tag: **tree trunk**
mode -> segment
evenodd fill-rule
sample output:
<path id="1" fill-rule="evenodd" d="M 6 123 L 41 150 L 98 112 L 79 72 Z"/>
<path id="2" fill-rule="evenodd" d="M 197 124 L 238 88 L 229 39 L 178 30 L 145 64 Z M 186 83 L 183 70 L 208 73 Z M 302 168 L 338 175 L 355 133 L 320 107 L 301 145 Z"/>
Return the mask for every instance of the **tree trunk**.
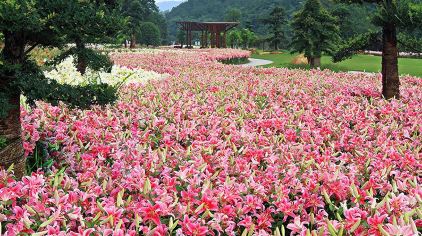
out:
<path id="1" fill-rule="evenodd" d="M 15 93 L 9 96 L 9 103 L 14 107 L 8 111 L 7 118 L 0 117 L 0 137 L 6 138 L 7 146 L 0 150 L 0 165 L 5 168 L 7 168 L 13 164 L 14 166 L 13 170 L 15 175 L 18 179 L 22 178 L 25 174 L 25 162 L 23 144 L 21 137 L 20 107 L 20 93 Z"/>
<path id="2" fill-rule="evenodd" d="M 78 72 L 80 72 L 82 76 L 83 75 L 85 74 L 87 69 L 87 65 L 86 58 L 84 56 L 80 55 L 79 54 L 77 60 L 77 65 L 76 67 Z M 85 49 L 85 47 L 84 43 L 80 42 L 76 42 L 76 46 L 79 53 Z"/>
<path id="3" fill-rule="evenodd" d="M 124 47 L 127 48 L 128 46 L 128 42 L 125 38 L 124 45 Z"/>
<path id="4" fill-rule="evenodd" d="M 321 66 L 321 57 L 307 57 L 308 63 L 309 64 L 311 68 L 317 68 Z"/>
<path id="5" fill-rule="evenodd" d="M 382 66 L 382 93 L 385 98 L 388 99 L 394 98 L 399 99 L 400 97 L 400 89 L 399 91 L 400 84 L 398 68 L 398 57 L 397 38 L 396 27 L 392 24 L 386 24 L 383 28 L 383 43 Z"/>
<path id="6" fill-rule="evenodd" d="M 21 137 L 20 108 L 20 91 L 11 87 L 11 82 L 13 81 L 15 74 L 12 70 L 6 74 L 0 74 L 0 92 L 6 94 L 10 106 L 11 104 L 11 108 L 7 113 L 6 117 L 0 117 L 0 137 L 5 138 L 6 140 L 6 146 L 0 149 L 0 166 L 7 168 L 14 164 L 14 174 L 18 179 L 22 178 L 25 173 L 25 162 L 23 145 Z M 7 32 L 4 34 L 5 38 L 5 43 L 2 55 L 6 63 L 13 65 L 18 65 L 23 63 L 25 59 L 25 43 L 23 35 L 13 34 Z"/>
<path id="7" fill-rule="evenodd" d="M 130 48 L 133 49 L 136 47 L 136 38 L 135 34 L 132 34 L 131 37 Z"/>
<path id="8" fill-rule="evenodd" d="M 314 57 L 313 60 L 313 64 L 315 68 L 317 68 L 321 67 L 321 57 Z"/>

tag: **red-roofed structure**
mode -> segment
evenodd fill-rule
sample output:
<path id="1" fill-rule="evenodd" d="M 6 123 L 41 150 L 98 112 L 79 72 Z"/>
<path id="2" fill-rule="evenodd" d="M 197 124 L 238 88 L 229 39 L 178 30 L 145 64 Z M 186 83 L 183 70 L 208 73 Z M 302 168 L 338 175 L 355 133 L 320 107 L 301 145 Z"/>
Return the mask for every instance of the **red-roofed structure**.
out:
<path id="1" fill-rule="evenodd" d="M 180 21 L 182 22 L 177 22 L 177 24 L 181 30 L 186 31 L 186 43 L 188 48 L 193 48 L 192 41 L 192 32 L 197 31 L 201 31 L 201 48 L 209 48 L 208 42 L 209 40 L 212 48 L 226 48 L 226 33 L 231 29 L 239 25 L 239 22 L 202 22 Z M 210 34 L 210 40 L 207 39 Z"/>

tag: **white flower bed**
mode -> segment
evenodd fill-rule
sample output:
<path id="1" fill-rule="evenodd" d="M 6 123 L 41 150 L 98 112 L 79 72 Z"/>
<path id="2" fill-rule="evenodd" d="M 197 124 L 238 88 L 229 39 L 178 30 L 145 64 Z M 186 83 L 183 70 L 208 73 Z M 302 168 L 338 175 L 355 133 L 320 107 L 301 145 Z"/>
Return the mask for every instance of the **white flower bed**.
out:
<path id="1" fill-rule="evenodd" d="M 131 69 L 124 67 L 117 66 L 113 66 L 111 73 L 101 72 L 95 72 L 88 70 L 86 74 L 83 76 L 78 72 L 74 65 L 72 57 L 69 57 L 57 66 L 52 71 L 48 71 L 44 72 L 45 76 L 50 79 L 54 79 L 61 84 L 80 85 L 85 85 L 89 83 L 106 83 L 112 85 L 116 85 L 120 83 L 130 84 L 133 83 L 144 83 L 150 80 L 157 80 L 166 78 L 169 75 L 163 74 L 159 74 L 155 72 L 151 71 L 147 71 L 140 69 Z"/>

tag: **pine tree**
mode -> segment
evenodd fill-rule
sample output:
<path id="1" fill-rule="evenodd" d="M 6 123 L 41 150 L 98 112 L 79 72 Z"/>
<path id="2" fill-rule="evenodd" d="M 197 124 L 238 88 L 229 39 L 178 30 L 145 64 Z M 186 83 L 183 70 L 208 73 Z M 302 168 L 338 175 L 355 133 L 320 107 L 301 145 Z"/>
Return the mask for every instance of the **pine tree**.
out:
<path id="1" fill-rule="evenodd" d="M 264 23 L 270 25 L 270 30 L 272 35 L 270 39 L 269 39 L 273 45 L 274 46 L 274 50 L 278 50 L 281 42 L 286 39 L 284 32 L 284 28 L 283 28 L 287 22 L 287 19 L 286 14 L 283 8 L 281 7 L 277 7 L 272 10 L 272 11 L 267 19 L 264 19 Z"/>
<path id="2" fill-rule="evenodd" d="M 373 23 L 382 30 L 359 35 L 343 45 L 334 56 L 334 61 L 337 62 L 351 57 L 356 52 L 364 49 L 369 45 L 376 43 L 381 42 L 382 46 L 382 94 L 387 99 L 396 98 L 400 98 L 400 83 L 398 67 L 398 57 L 399 53 L 398 46 L 400 42 L 403 49 L 407 49 L 411 51 L 422 51 L 422 42 L 420 39 L 413 37 L 408 34 L 399 34 L 399 31 L 407 32 L 422 29 L 422 4 L 420 0 L 337 0 L 340 2 L 352 4 L 357 3 L 361 4 L 365 2 L 376 5 L 377 9 L 373 16 Z"/>
<path id="3" fill-rule="evenodd" d="M 292 23 L 293 35 L 291 46 L 293 49 L 292 53 L 296 52 L 303 53 L 308 60 L 309 65 L 312 67 L 320 67 L 320 59 L 323 53 L 332 54 L 336 48 L 336 44 L 339 39 L 339 29 L 336 24 L 336 20 L 328 11 L 324 9 L 319 0 L 307 0 L 302 9 L 294 14 Z"/>
<path id="4" fill-rule="evenodd" d="M 35 47 L 59 47 L 63 48 L 70 43 L 75 43 L 75 40 L 80 39 L 82 43 L 99 42 L 102 34 L 108 30 L 113 31 L 102 19 L 112 20 L 107 17 L 109 9 L 116 8 L 117 4 L 113 1 L 88 0 L 84 1 L 74 0 L 9 0 L 0 2 L 0 30 L 4 36 L 4 47 L 0 54 L 0 138 L 5 141 L 0 150 L 0 166 L 7 167 L 13 164 L 16 177 L 21 177 L 25 172 L 25 166 L 24 151 L 21 138 L 20 107 L 20 96 L 24 94 L 31 105 L 36 100 L 42 100 L 50 102 L 54 105 L 61 101 L 83 108 L 94 104 L 104 104 L 109 103 L 116 99 L 116 89 L 105 84 L 93 84 L 85 86 L 79 86 L 61 85 L 54 81 L 46 79 L 43 73 L 37 65 L 29 59 L 29 54 Z M 76 58 L 81 59 L 81 54 L 86 54 L 85 61 L 88 66 L 93 65 L 101 67 L 102 61 L 89 50 L 75 48 L 64 51 L 61 59 L 74 54 Z M 100 34 L 89 27 L 100 23 L 103 28 Z M 98 13 L 94 15 L 86 14 L 96 8 Z M 78 14 L 80 10 L 84 14 Z"/>

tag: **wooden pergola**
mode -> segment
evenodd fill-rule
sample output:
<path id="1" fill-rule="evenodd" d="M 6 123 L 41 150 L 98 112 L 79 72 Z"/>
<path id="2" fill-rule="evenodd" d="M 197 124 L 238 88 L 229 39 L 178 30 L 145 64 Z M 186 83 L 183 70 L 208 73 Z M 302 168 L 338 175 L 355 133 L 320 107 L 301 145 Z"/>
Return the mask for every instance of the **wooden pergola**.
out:
<path id="1" fill-rule="evenodd" d="M 211 48 L 226 48 L 226 32 L 240 24 L 237 22 L 200 22 L 180 21 L 182 22 L 177 22 L 177 24 L 181 30 L 186 31 L 186 43 L 188 48 L 192 48 L 192 32 L 197 31 L 201 32 L 201 48 L 209 48 L 208 41 L 208 37 L 210 34 L 210 43 Z"/>

